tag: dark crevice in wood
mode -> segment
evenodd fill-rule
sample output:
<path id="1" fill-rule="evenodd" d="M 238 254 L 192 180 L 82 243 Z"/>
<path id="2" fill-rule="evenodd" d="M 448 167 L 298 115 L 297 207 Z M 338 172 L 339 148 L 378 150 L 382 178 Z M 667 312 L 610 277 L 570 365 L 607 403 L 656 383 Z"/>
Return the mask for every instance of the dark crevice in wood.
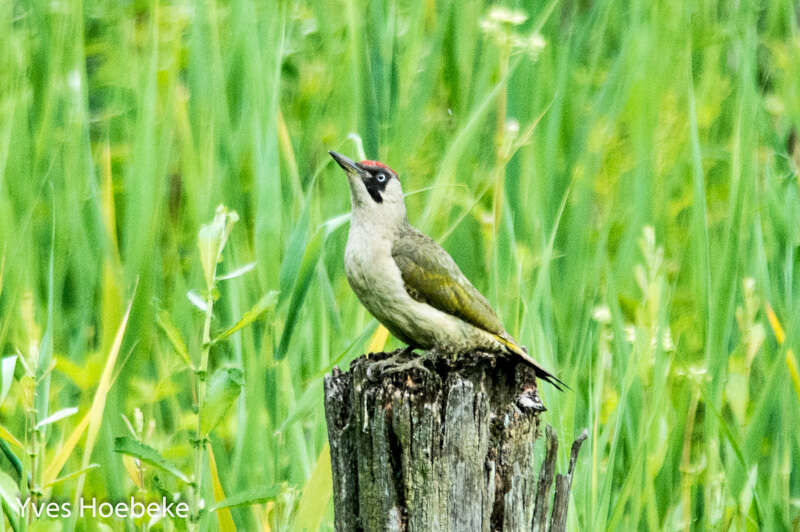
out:
<path id="1" fill-rule="evenodd" d="M 396 499 L 399 502 L 405 500 L 405 495 L 402 458 L 402 446 L 395 431 L 392 428 L 392 417 L 393 411 L 391 403 L 388 403 L 386 409 L 386 421 L 389 428 L 387 431 L 387 436 L 389 451 L 389 464 L 392 469 Z M 398 504 L 398 508 L 399 526 L 400 530 L 406 530 L 406 506 Z"/>

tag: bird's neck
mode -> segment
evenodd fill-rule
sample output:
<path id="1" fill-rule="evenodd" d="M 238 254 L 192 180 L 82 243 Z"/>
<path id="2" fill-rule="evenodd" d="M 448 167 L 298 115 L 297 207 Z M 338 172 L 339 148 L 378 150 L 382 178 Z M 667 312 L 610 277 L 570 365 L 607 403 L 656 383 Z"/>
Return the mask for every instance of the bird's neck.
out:
<path id="1" fill-rule="evenodd" d="M 351 218 L 351 227 L 373 234 L 377 237 L 394 235 L 397 231 L 408 225 L 405 207 L 403 204 L 398 204 L 369 202 L 365 202 L 359 205 L 357 203 L 353 208 Z"/>

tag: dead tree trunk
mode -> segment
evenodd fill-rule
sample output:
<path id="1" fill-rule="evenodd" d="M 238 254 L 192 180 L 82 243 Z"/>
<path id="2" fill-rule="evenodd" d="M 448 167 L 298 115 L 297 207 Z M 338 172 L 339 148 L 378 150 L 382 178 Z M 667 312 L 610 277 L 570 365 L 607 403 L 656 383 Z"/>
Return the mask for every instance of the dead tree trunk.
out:
<path id="1" fill-rule="evenodd" d="M 477 354 L 450 361 L 444 356 L 424 360 L 425 370 L 418 367 L 400 368 L 384 362 L 391 354 L 382 353 L 356 359 L 346 374 L 336 368 L 325 380 L 325 405 L 331 455 L 336 531 L 547 531 L 565 530 L 572 475 L 579 449 L 586 431 L 573 444 L 568 473 L 555 477 L 555 493 L 551 495 L 558 441 L 548 425 L 546 444 L 534 447 L 539 434 L 539 415 L 544 408 L 539 399 L 531 370 L 526 365 Z"/>

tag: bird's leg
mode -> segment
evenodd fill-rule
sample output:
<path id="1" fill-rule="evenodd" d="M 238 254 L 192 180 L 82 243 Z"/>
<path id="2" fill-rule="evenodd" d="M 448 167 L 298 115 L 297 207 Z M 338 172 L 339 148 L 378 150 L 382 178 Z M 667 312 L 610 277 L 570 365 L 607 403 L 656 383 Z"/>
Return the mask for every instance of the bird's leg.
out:
<path id="1" fill-rule="evenodd" d="M 413 352 L 416 347 L 416 346 L 409 344 L 397 355 L 396 354 L 397 357 L 404 356 L 413 355 Z"/>
<path id="2" fill-rule="evenodd" d="M 409 345 L 407 347 L 395 354 L 382 360 L 374 362 L 368 369 L 368 376 L 370 380 L 374 380 L 384 373 L 387 368 L 391 368 L 399 365 L 407 356 L 412 354 L 413 350 L 413 346 Z"/>
<path id="3" fill-rule="evenodd" d="M 416 346 L 409 344 L 406 348 L 394 355 L 386 359 L 374 363 L 368 370 L 368 377 L 373 380 L 383 375 L 388 375 L 416 368 L 430 374 L 430 371 L 424 365 L 424 361 L 428 359 L 429 352 L 425 352 L 425 354 L 420 356 L 412 355 Z"/>

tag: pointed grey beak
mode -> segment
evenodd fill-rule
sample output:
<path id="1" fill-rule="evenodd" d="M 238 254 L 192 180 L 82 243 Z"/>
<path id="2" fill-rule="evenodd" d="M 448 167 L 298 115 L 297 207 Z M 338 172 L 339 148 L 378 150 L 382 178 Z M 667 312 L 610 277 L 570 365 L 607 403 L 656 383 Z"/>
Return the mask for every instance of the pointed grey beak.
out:
<path id="1" fill-rule="evenodd" d="M 357 165 L 356 163 L 347 157 L 334 151 L 329 151 L 329 153 L 332 157 L 339 165 L 348 175 L 361 175 L 362 171 Z"/>

